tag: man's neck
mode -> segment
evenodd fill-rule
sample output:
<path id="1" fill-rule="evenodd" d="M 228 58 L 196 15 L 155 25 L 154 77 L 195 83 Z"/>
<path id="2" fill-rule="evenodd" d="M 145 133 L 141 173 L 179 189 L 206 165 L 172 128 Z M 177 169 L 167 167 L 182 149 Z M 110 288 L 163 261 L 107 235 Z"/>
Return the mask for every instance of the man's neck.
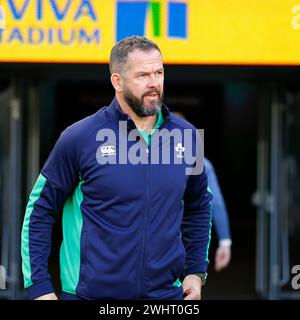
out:
<path id="1" fill-rule="evenodd" d="M 118 102 L 123 113 L 127 114 L 133 121 L 138 129 L 140 129 L 144 130 L 149 134 L 150 134 L 156 123 L 157 119 L 157 115 L 144 117 L 139 117 L 128 105 L 122 98 L 118 97 L 117 98 Z"/>

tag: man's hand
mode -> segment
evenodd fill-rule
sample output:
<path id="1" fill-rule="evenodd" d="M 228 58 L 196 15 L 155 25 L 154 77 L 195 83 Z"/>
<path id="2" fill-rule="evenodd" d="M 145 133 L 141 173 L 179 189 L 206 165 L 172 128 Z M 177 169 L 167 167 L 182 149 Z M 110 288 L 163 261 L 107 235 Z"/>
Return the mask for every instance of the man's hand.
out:
<path id="1" fill-rule="evenodd" d="M 220 245 L 217 250 L 216 252 L 215 259 L 215 265 L 214 267 L 216 271 L 220 271 L 223 269 L 227 267 L 231 259 L 231 246 L 224 245 Z"/>
<path id="2" fill-rule="evenodd" d="M 184 300 L 201 300 L 201 292 L 202 280 L 196 275 L 190 274 L 184 278 L 182 285 L 183 286 Z"/>
<path id="3" fill-rule="evenodd" d="M 50 293 L 39 297 L 33 300 L 58 300 L 57 295 L 56 297 L 55 293 Z"/>

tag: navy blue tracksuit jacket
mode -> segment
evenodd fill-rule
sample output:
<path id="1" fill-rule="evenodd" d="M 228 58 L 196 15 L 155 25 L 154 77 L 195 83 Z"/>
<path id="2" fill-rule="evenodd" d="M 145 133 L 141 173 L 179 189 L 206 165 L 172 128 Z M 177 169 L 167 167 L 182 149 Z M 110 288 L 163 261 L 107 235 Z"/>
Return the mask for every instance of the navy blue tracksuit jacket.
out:
<path id="1" fill-rule="evenodd" d="M 129 141 L 127 147 L 122 141 L 135 126 L 132 120 L 122 112 L 115 97 L 110 106 L 101 109 L 94 114 L 70 126 L 62 133 L 42 170 L 30 195 L 26 210 L 22 232 L 22 267 L 25 286 L 31 299 L 54 291 L 48 271 L 48 259 L 51 249 L 52 227 L 58 217 L 62 217 L 63 239 L 60 251 L 60 263 L 62 287 L 64 292 L 85 299 L 183 299 L 183 291 L 179 278 L 186 275 L 207 270 L 211 225 L 211 212 L 210 203 L 212 196 L 207 190 L 207 178 L 204 170 L 200 175 L 185 175 L 186 164 L 145 164 L 99 163 L 99 157 L 118 158 L 118 151 L 132 146 L 135 141 Z M 195 129 L 191 124 L 170 113 L 164 105 L 160 114 L 162 120 L 154 134 L 162 129 Z M 113 143 L 101 140 L 100 129 L 110 129 L 117 135 Z M 165 142 L 161 139 L 159 144 L 153 147 L 160 150 Z M 119 126 L 119 121 L 123 121 L 128 128 Z M 171 142 L 171 155 L 176 146 Z M 146 152 L 147 158 L 152 153 Z"/>

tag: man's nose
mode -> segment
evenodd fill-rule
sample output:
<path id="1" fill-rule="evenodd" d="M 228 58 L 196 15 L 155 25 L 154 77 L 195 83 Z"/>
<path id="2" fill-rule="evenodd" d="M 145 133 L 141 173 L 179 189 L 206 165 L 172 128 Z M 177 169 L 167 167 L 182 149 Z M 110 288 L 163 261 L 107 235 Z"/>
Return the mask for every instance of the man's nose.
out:
<path id="1" fill-rule="evenodd" d="M 159 81 L 158 77 L 155 76 L 155 74 L 151 74 L 148 79 L 149 79 L 148 82 L 148 87 L 153 88 L 155 87 L 156 89 L 159 85 Z"/>

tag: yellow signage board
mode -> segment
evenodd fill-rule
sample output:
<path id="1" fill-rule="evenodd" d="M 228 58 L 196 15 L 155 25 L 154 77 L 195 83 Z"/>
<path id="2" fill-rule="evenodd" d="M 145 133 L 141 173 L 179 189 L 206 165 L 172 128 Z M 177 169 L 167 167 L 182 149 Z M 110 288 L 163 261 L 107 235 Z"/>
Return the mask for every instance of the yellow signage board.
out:
<path id="1" fill-rule="evenodd" d="M 300 65 L 300 0 L 255 0 L 251 1 L 235 0 L 114 0 L 0 0 L 0 62 L 46 62 L 69 63 L 108 63 L 110 51 L 115 42 L 129 35 L 144 35 L 154 40 L 161 48 L 165 63 L 186 64 L 289 65 Z"/>

